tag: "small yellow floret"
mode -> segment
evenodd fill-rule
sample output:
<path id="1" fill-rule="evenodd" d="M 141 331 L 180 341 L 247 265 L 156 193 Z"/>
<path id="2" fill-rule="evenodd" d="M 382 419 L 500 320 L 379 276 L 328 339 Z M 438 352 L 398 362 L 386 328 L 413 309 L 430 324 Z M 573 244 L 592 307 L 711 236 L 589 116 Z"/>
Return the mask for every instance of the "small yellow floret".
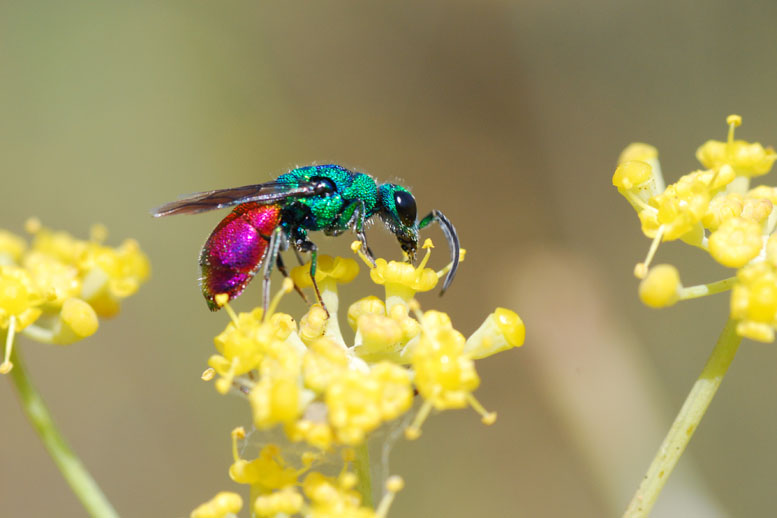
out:
<path id="1" fill-rule="evenodd" d="M 762 232 L 762 227 L 758 222 L 740 217 L 735 217 L 727 220 L 714 232 L 709 236 L 709 247 L 710 255 L 722 265 L 733 268 L 740 268 L 756 257 L 759 253 L 764 243 Z"/>
<path id="2" fill-rule="evenodd" d="M 298 471 L 291 466 L 287 466 L 281 454 L 280 448 L 276 445 L 271 444 L 262 448 L 257 458 L 251 461 L 237 458 L 230 468 L 229 473 L 231 479 L 238 483 L 255 485 L 265 490 L 273 490 L 295 485 L 299 475 Z"/>
<path id="3" fill-rule="evenodd" d="M 465 338 L 450 325 L 450 321 L 444 313 L 427 311 L 422 321 L 423 331 L 419 341 L 413 352 L 412 365 L 416 374 L 415 383 L 421 396 L 432 402 L 437 409 L 458 408 L 466 406 L 468 402 L 468 395 L 478 387 L 480 381 L 471 358 L 464 353 Z"/>
<path id="4" fill-rule="evenodd" d="M 249 394 L 249 400 L 255 425 L 260 429 L 267 429 L 279 423 L 289 423 L 298 418 L 302 412 L 301 389 L 299 381 L 294 373 L 283 373 L 271 376 L 265 375 L 253 388 Z"/>
<path id="5" fill-rule="evenodd" d="M 743 195 L 739 193 L 730 193 L 724 196 L 718 196 L 711 200 L 709 204 L 702 220 L 703 225 L 708 229 L 714 231 L 725 221 L 734 217 L 739 217 L 744 208 L 745 200 Z"/>
<path id="6" fill-rule="evenodd" d="M 357 445 L 363 442 L 365 435 L 377 427 L 381 421 L 381 415 L 379 406 L 380 396 L 380 386 L 378 381 L 365 373 L 357 371 L 345 371 L 342 376 L 331 383 L 326 392 L 325 400 L 329 417 L 329 422 L 332 426 L 339 441 L 349 445 Z"/>
<path id="7" fill-rule="evenodd" d="M 422 292 L 431 290 L 436 286 L 438 279 L 436 272 L 428 268 L 420 268 L 416 269 L 413 265 L 403 262 L 393 261 L 387 262 L 385 259 L 379 258 L 376 261 L 376 267 L 370 270 L 370 276 L 374 283 L 381 285 L 395 285 L 404 287 L 414 292 Z"/>
<path id="8" fill-rule="evenodd" d="M 147 257 L 140 249 L 135 240 L 127 239 L 118 248 L 112 248 L 94 243 L 88 243 L 75 262 L 80 271 L 85 272 L 83 281 L 81 297 L 93 306 L 98 315 L 107 316 L 113 316 L 118 313 L 120 300 L 134 294 L 142 283 L 150 276 L 150 265 Z"/>
<path id="9" fill-rule="evenodd" d="M 319 393 L 324 392 L 334 379 L 338 378 L 348 368 L 348 358 L 345 347 L 325 336 L 312 342 L 307 353 L 303 358 L 302 370 L 304 382 L 307 387 Z"/>
<path id="10" fill-rule="evenodd" d="M 474 359 L 484 358 L 510 348 L 523 345 L 525 337 L 525 325 L 517 313 L 504 308 L 497 308 L 493 313 L 489 315 L 480 327 L 466 342 L 464 351 Z"/>
<path id="11" fill-rule="evenodd" d="M 73 298 L 64 300 L 57 324 L 55 324 L 52 342 L 61 345 L 69 344 L 90 336 L 97 331 L 99 324 L 97 315 L 92 307 L 81 299 Z"/>
<path id="12" fill-rule="evenodd" d="M 16 319 L 16 331 L 24 329 L 38 318 L 42 312 L 39 307 L 45 300 L 42 294 L 38 291 L 26 270 L 13 266 L 0 266 L 0 328 L 4 329 L 8 328 L 11 316 Z"/>
<path id="13" fill-rule="evenodd" d="M 733 287 L 731 297 L 731 318 L 739 321 L 737 327 L 738 334 L 758 341 L 767 342 L 774 342 L 774 329 L 777 324 L 777 274 L 773 265 L 767 262 L 761 262 L 748 265 L 740 270 L 737 275 L 738 283 Z"/>
<path id="14" fill-rule="evenodd" d="M 396 476 L 391 476 L 387 479 L 386 486 L 387 491 L 395 493 L 401 491 L 404 487 L 404 481 L 402 477 L 394 475 Z"/>
<path id="15" fill-rule="evenodd" d="M 642 161 L 630 160 L 622 163 L 617 167 L 612 179 L 613 185 L 624 190 L 631 190 L 651 180 L 652 176 L 652 171 L 650 165 Z"/>
<path id="16" fill-rule="evenodd" d="M 219 492 L 215 497 L 199 506 L 190 513 L 190 518 L 224 518 L 239 512 L 242 508 L 243 502 L 239 494 L 232 492 Z"/>
<path id="17" fill-rule="evenodd" d="M 24 239 L 12 233 L 5 230 L 0 230 L 0 264 L 11 264 L 18 263 L 23 254 L 27 248 L 27 244 Z"/>
<path id="18" fill-rule="evenodd" d="M 351 282 L 359 272 L 359 268 L 357 263 L 353 258 L 333 257 L 326 255 L 318 255 L 315 278 L 317 283 L 322 283 L 328 279 L 334 280 L 338 283 L 343 284 Z M 304 265 L 296 267 L 291 270 L 290 275 L 296 285 L 301 288 L 312 287 L 312 280 L 310 274 L 310 262 Z"/>
<path id="19" fill-rule="evenodd" d="M 290 516 L 300 512 L 304 503 L 303 497 L 296 488 L 288 487 L 267 495 L 262 495 L 256 498 L 254 505 L 254 512 L 261 517 Z"/>
<path id="20" fill-rule="evenodd" d="M 678 270 L 672 265 L 664 264 L 654 266 L 649 272 L 647 276 L 640 282 L 639 289 L 639 296 L 643 303 L 649 307 L 658 308 L 670 306 L 676 303 L 679 299 L 679 291 L 682 287 Z"/>
<path id="21" fill-rule="evenodd" d="M 380 393 L 378 405 L 383 421 L 390 421 L 403 414 L 411 408 L 413 400 L 413 392 L 409 372 L 404 368 L 389 362 L 381 362 L 372 367 L 370 377 L 377 381 Z"/>
<path id="22" fill-rule="evenodd" d="M 764 175 L 768 173 L 777 157 L 777 153 L 771 148 L 765 148 L 759 143 L 751 143 L 740 140 L 734 140 L 734 128 L 741 124 L 741 117 L 735 115 L 728 118 L 726 122 L 730 125 L 728 140 L 725 142 L 710 140 L 698 148 L 696 157 L 706 168 L 718 170 L 725 165 L 732 167 L 738 176 L 751 177 Z"/>
<path id="23" fill-rule="evenodd" d="M 618 159 L 618 164 L 622 164 L 629 161 L 639 161 L 646 162 L 658 158 L 658 150 L 654 146 L 643 143 L 632 143 L 625 148 L 621 153 Z"/>
<path id="24" fill-rule="evenodd" d="M 365 314 L 359 317 L 357 329 L 361 338 L 361 343 L 354 348 L 354 352 L 362 358 L 376 359 L 381 356 L 390 355 L 398 350 L 403 334 L 402 326 L 394 320 L 386 316 L 373 314 Z"/>
<path id="25" fill-rule="evenodd" d="M 706 212 L 713 193 L 718 189 L 726 186 L 734 177 L 733 173 L 714 175 L 709 171 L 699 171 L 684 176 L 676 183 L 668 186 L 662 193 L 650 199 L 649 204 L 658 211 L 644 210 L 639 213 L 643 231 L 648 237 L 653 237 L 657 234 L 659 227 L 663 227 L 664 231 L 663 237 L 665 241 L 675 240 L 695 231 L 701 231 L 700 222 Z"/>
<path id="26" fill-rule="evenodd" d="M 300 321 L 299 332 L 299 337 L 305 344 L 309 344 L 323 335 L 326 329 L 328 319 L 326 311 L 318 304 L 314 304 Z"/>
<path id="27" fill-rule="evenodd" d="M 382 300 L 375 296 L 368 296 L 357 301 L 349 306 L 347 314 L 348 322 L 352 330 L 356 330 L 359 317 L 365 314 L 384 315 L 386 314 L 386 309 L 385 304 Z"/>

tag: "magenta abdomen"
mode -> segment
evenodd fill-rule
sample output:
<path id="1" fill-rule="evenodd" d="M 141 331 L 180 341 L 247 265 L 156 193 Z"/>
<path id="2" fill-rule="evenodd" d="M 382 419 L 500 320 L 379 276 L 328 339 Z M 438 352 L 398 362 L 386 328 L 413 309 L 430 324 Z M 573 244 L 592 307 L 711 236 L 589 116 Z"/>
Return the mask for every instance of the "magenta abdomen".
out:
<path id="1" fill-rule="evenodd" d="M 214 299 L 217 294 L 226 293 L 230 300 L 241 294 L 247 284 L 253 277 L 265 257 L 270 237 L 280 222 L 280 205 L 260 205 L 254 202 L 249 202 L 238 206 L 214 229 L 203 247 L 200 257 L 200 264 L 202 271 L 201 281 L 203 293 L 212 312 L 219 308 Z"/>

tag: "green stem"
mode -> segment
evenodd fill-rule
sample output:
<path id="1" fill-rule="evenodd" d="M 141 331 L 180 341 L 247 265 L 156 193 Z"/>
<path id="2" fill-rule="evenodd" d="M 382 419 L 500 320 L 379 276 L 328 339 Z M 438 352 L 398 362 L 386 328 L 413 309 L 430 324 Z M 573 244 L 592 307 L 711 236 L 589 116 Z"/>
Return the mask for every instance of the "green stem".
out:
<path id="1" fill-rule="evenodd" d="M 79 459 L 70 448 L 58 430 L 44 402 L 30 380 L 23 361 L 17 348 L 11 353 L 11 361 L 13 365 L 10 375 L 18 391 L 23 409 L 28 417 L 63 476 L 91 517 L 98 518 L 115 518 L 119 516 Z"/>
<path id="2" fill-rule="evenodd" d="M 680 300 L 686 300 L 719 293 L 731 289 L 737 280 L 736 276 L 707 284 L 681 288 L 680 293 Z"/>
<path id="3" fill-rule="evenodd" d="M 730 319 L 724 328 L 712 353 L 699 377 L 687 397 L 682 407 L 623 516 L 627 518 L 646 517 L 654 505 L 669 476 L 680 458 L 699 424 L 723 379 L 738 349 L 741 339 L 736 332 L 736 322 Z"/>
<path id="4" fill-rule="evenodd" d="M 354 460 L 355 471 L 358 478 L 357 491 L 362 495 L 362 505 L 368 507 L 372 508 L 373 504 L 369 451 L 366 439 L 356 450 L 356 456 Z"/>

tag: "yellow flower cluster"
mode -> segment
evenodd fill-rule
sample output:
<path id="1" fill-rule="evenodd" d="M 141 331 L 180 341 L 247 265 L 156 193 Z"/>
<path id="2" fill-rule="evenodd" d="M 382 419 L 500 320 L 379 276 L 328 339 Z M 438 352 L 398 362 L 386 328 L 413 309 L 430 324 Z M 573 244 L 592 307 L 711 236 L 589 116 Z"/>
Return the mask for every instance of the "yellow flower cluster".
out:
<path id="1" fill-rule="evenodd" d="M 234 462 L 229 474 L 234 481 L 251 486 L 251 511 L 259 517 L 279 516 L 383 518 L 391 500 L 402 484 L 400 479 L 390 477 L 383 501 L 373 510 L 354 489 L 359 481 L 351 462 L 351 448 L 362 448 L 372 432 L 392 421 L 405 428 L 406 437 L 415 438 L 432 409 L 440 410 L 470 406 L 481 414 L 485 423 L 493 423 L 496 414 L 486 412 L 472 393 L 480 385 L 473 361 L 524 343 L 524 324 L 515 312 L 500 308 L 486 318 L 482 326 L 467 339 L 455 329 L 446 313 L 420 310 L 414 294 L 433 289 L 451 265 L 439 273 L 426 267 L 432 246 L 429 240 L 423 246 L 428 251 L 417 268 L 408 263 L 377 259 L 374 264 L 362 253 L 359 241 L 351 247 L 369 267 L 372 281 L 384 287 L 385 297 L 368 296 L 353 303 L 347 308 L 347 321 L 355 335 L 352 344 L 345 341 L 338 322 L 338 285 L 352 281 L 360 270 L 355 259 L 318 256 L 316 279 L 327 311 L 315 303 L 297 324 L 291 316 L 276 312 L 280 298 L 294 288 L 311 286 L 308 264 L 294 269 L 269 305 L 267 316 L 259 309 L 237 315 L 225 304 L 231 321 L 215 341 L 217 353 L 210 358 L 203 379 L 215 379 L 216 390 L 246 395 L 250 405 L 256 430 L 282 429 L 286 438 L 306 451 L 294 467 L 284 460 L 277 445 L 265 446 L 254 460 L 240 458 L 237 442 L 246 435 L 240 428 L 233 433 Z M 226 517 L 239 508 L 234 498 L 221 493 L 192 513 L 192 517 Z M 334 451 L 344 451 L 343 468 L 335 478 L 313 469 Z M 412 410 L 416 393 L 422 401 L 413 419 L 399 419 Z"/>
<path id="2" fill-rule="evenodd" d="M 99 225 L 93 226 L 89 240 L 79 240 L 65 232 L 56 232 L 42 226 L 38 220 L 30 219 L 25 228 L 32 236 L 32 243 L 8 231 L 0 230 L 0 331 L 5 333 L 5 348 L 0 373 L 6 374 L 13 368 L 10 358 L 15 334 L 20 332 L 38 342 L 65 345 L 92 335 L 98 329 L 98 317 L 111 317 L 118 313 L 121 299 L 134 294 L 142 282 L 149 276 L 150 268 L 148 260 L 134 240 L 126 240 L 116 248 L 105 246 L 103 242 L 107 234 L 105 228 Z"/>
<path id="3" fill-rule="evenodd" d="M 777 187 L 762 185 L 751 188 L 749 179 L 767 174 L 777 158 L 777 152 L 758 143 L 751 143 L 734 139 L 735 128 L 742 124 L 741 116 L 732 115 L 727 118 L 729 130 L 726 142 L 710 140 L 699 147 L 695 155 L 705 169 L 689 173 L 665 188 L 656 149 L 645 144 L 632 144 L 622 153 L 612 182 L 638 213 L 644 234 L 654 240 L 645 261 L 637 264 L 635 274 L 642 280 L 639 292 L 643 302 L 650 307 L 665 307 L 685 299 L 694 298 L 731 289 L 731 317 L 737 321 L 737 334 L 762 342 L 774 342 L 777 325 L 777 238 L 774 233 L 777 222 Z M 649 266 L 661 241 L 679 240 L 708 252 L 715 261 L 726 267 L 737 269 L 736 276 L 699 286 L 683 287 L 677 269 L 670 265 Z"/>

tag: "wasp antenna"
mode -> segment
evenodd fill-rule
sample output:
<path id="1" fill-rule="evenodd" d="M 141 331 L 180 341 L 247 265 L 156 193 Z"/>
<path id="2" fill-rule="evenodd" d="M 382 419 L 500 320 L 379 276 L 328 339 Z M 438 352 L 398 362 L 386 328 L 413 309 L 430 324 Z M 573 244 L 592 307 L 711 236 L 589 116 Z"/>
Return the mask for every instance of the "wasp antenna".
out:
<path id="1" fill-rule="evenodd" d="M 443 295 L 451 284 L 458 268 L 460 257 L 460 243 L 455 228 L 445 215 L 441 212 L 437 210 L 433 210 L 431 214 L 433 220 L 439 224 L 448 242 L 449 248 L 451 252 L 451 267 L 447 274 L 439 295 Z"/>

